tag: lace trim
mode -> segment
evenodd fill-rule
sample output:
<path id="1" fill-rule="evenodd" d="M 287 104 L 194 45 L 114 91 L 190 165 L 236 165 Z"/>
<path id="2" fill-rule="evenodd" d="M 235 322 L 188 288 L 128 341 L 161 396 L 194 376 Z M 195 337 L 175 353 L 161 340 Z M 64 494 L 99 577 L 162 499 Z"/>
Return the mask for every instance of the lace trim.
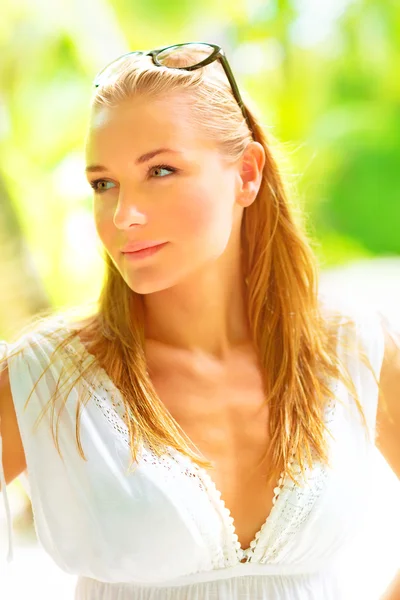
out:
<path id="1" fill-rule="evenodd" d="M 285 478 L 285 470 L 282 470 L 278 484 L 274 489 L 274 497 L 272 502 L 273 506 L 269 515 L 259 531 L 255 535 L 248 548 L 243 549 L 240 544 L 231 512 L 226 505 L 222 497 L 222 493 L 218 490 L 214 481 L 207 471 L 194 463 L 194 468 L 199 472 L 201 477 L 205 483 L 210 499 L 216 507 L 225 525 L 225 530 L 227 533 L 225 547 L 225 557 L 231 567 L 239 562 L 250 562 L 254 554 L 258 539 L 274 511 L 280 506 L 276 502 L 282 489 Z M 293 462 L 294 458 L 290 458 L 289 465 Z"/>
<path id="2" fill-rule="evenodd" d="M 259 563 L 276 562 L 287 544 L 307 519 L 326 485 L 327 467 L 315 461 L 311 470 L 307 467 L 305 487 L 299 487 L 285 475 L 286 469 L 282 471 L 277 485 L 274 489 L 274 494 L 272 510 L 248 548 L 242 549 L 235 529 L 234 520 L 221 495 L 209 473 L 184 455 L 171 448 L 166 448 L 166 457 L 157 457 L 150 447 L 143 444 L 141 459 L 156 469 L 172 472 L 172 461 L 175 465 L 174 477 L 176 477 L 176 468 L 186 477 L 195 479 L 201 492 L 206 492 L 209 501 L 219 515 L 224 529 L 225 539 L 221 549 L 217 541 L 218 536 L 212 531 L 204 532 L 213 555 L 213 566 L 217 568 L 233 566 L 242 561 Z M 82 380 L 96 404 L 108 421 L 129 447 L 129 430 L 126 424 L 126 412 L 119 392 L 104 369 L 97 364 L 95 383 L 84 378 Z M 71 343 L 63 347 L 70 357 L 83 361 L 93 358 L 77 335 L 74 340 L 79 351 Z M 336 403 L 331 398 L 325 410 L 325 421 L 328 426 L 334 419 Z M 297 476 L 301 479 L 301 470 L 293 455 L 289 462 L 293 467 Z M 194 522 L 199 524 L 199 515 L 192 512 L 188 507 Z M 111 406 L 101 395 L 111 398 Z M 186 469 L 182 469 L 186 462 Z"/>
<path id="3" fill-rule="evenodd" d="M 286 481 L 280 495 L 279 511 L 271 512 L 270 516 L 256 536 L 256 542 L 254 546 L 254 551 L 251 561 L 258 562 L 262 564 L 276 562 L 282 557 L 283 550 L 288 547 L 289 542 L 307 520 L 326 486 L 328 475 L 328 466 L 314 459 L 312 470 L 307 466 L 305 470 L 306 474 L 302 486 L 298 486 L 291 480 Z M 329 400 L 325 409 L 325 424 L 329 427 L 333 423 L 336 411 L 336 400 L 335 396 Z M 294 460 L 294 470 L 298 479 L 302 479 L 300 465 Z M 337 390 L 337 381 L 334 389 Z"/>

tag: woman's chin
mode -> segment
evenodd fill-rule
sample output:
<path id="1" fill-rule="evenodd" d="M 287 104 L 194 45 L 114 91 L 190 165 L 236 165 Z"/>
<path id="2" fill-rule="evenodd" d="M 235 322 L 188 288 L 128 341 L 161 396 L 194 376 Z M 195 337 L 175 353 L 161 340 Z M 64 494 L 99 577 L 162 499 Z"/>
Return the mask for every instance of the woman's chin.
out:
<path id="1" fill-rule="evenodd" d="M 168 283 L 164 281 L 158 280 L 154 278 L 137 277 L 128 279 L 126 281 L 131 290 L 136 293 L 145 295 L 153 293 L 162 291 L 171 287 Z"/>

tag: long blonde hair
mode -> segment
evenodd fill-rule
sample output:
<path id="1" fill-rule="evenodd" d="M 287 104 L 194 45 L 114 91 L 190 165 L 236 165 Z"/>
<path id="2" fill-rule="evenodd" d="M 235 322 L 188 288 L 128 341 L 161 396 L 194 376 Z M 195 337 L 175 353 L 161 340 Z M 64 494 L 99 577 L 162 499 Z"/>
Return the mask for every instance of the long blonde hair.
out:
<path id="1" fill-rule="evenodd" d="M 192 72 L 153 65 L 150 58 L 130 56 L 121 62 L 112 77 L 95 90 L 92 100 L 92 109 L 104 106 L 116 106 L 138 95 L 164 98 L 166 93 L 178 92 L 190 102 L 194 125 L 213 139 L 228 159 L 237 160 L 252 139 L 263 145 L 266 158 L 261 187 L 254 202 L 244 210 L 241 235 L 243 264 L 246 281 L 246 303 L 251 331 L 263 373 L 265 400 L 269 407 L 269 427 L 270 445 L 263 458 L 269 458 L 268 480 L 277 480 L 283 465 L 289 477 L 296 478 L 288 459 L 294 456 L 302 471 L 316 458 L 329 465 L 324 408 L 333 395 L 330 379 L 341 379 L 354 398 L 366 426 L 366 420 L 353 383 L 337 354 L 337 334 L 342 315 L 322 309 L 318 291 L 318 265 L 299 214 L 296 210 L 277 160 L 277 142 L 261 125 L 252 108 L 246 103 L 253 134 L 249 130 L 220 66 L 216 63 Z M 180 451 L 202 467 L 212 467 L 211 463 L 192 450 L 189 439 L 158 396 L 147 371 L 144 347 L 145 338 L 142 297 L 130 289 L 108 255 L 105 253 L 105 277 L 96 308 L 89 315 L 75 321 L 68 336 L 56 347 L 55 351 L 78 334 L 92 357 L 86 372 L 102 367 L 120 392 L 128 419 L 132 464 L 142 443 L 146 440 L 160 456 L 168 446 Z M 80 442 L 78 409 L 76 431 L 80 455 L 85 459 Z M 75 368 L 74 386 L 85 373 Z M 35 318 L 35 327 L 41 327 L 45 317 Z M 82 394 L 81 406 L 87 401 Z M 55 397 L 48 400 L 54 406 Z"/>

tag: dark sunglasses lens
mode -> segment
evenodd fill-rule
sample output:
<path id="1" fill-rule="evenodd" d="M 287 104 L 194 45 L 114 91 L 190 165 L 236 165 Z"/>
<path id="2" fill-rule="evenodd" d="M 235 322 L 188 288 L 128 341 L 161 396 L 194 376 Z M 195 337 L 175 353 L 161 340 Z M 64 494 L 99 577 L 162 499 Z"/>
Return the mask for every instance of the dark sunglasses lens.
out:
<path id="1" fill-rule="evenodd" d="M 163 51 L 157 54 L 157 61 L 163 66 L 175 68 L 185 68 L 197 65 L 211 56 L 214 51 L 213 47 L 207 44 L 197 43 L 199 44 L 186 44 L 179 46 L 174 46 Z"/>

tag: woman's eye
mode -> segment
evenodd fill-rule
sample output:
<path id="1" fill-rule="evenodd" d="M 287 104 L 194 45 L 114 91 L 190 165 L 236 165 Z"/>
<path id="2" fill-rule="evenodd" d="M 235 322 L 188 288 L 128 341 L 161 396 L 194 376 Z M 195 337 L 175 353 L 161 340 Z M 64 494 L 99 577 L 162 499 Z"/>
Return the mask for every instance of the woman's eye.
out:
<path id="1" fill-rule="evenodd" d="M 112 182 L 102 179 L 98 179 L 91 182 L 90 183 L 91 187 L 96 191 L 94 192 L 101 193 L 102 193 L 108 190 L 104 187 L 98 187 L 98 184 L 107 184 L 112 183 Z"/>
<path id="2" fill-rule="evenodd" d="M 150 167 L 148 170 L 148 175 L 149 177 L 162 178 L 167 176 L 177 171 L 177 169 L 169 166 L 167 165 L 157 165 Z"/>

